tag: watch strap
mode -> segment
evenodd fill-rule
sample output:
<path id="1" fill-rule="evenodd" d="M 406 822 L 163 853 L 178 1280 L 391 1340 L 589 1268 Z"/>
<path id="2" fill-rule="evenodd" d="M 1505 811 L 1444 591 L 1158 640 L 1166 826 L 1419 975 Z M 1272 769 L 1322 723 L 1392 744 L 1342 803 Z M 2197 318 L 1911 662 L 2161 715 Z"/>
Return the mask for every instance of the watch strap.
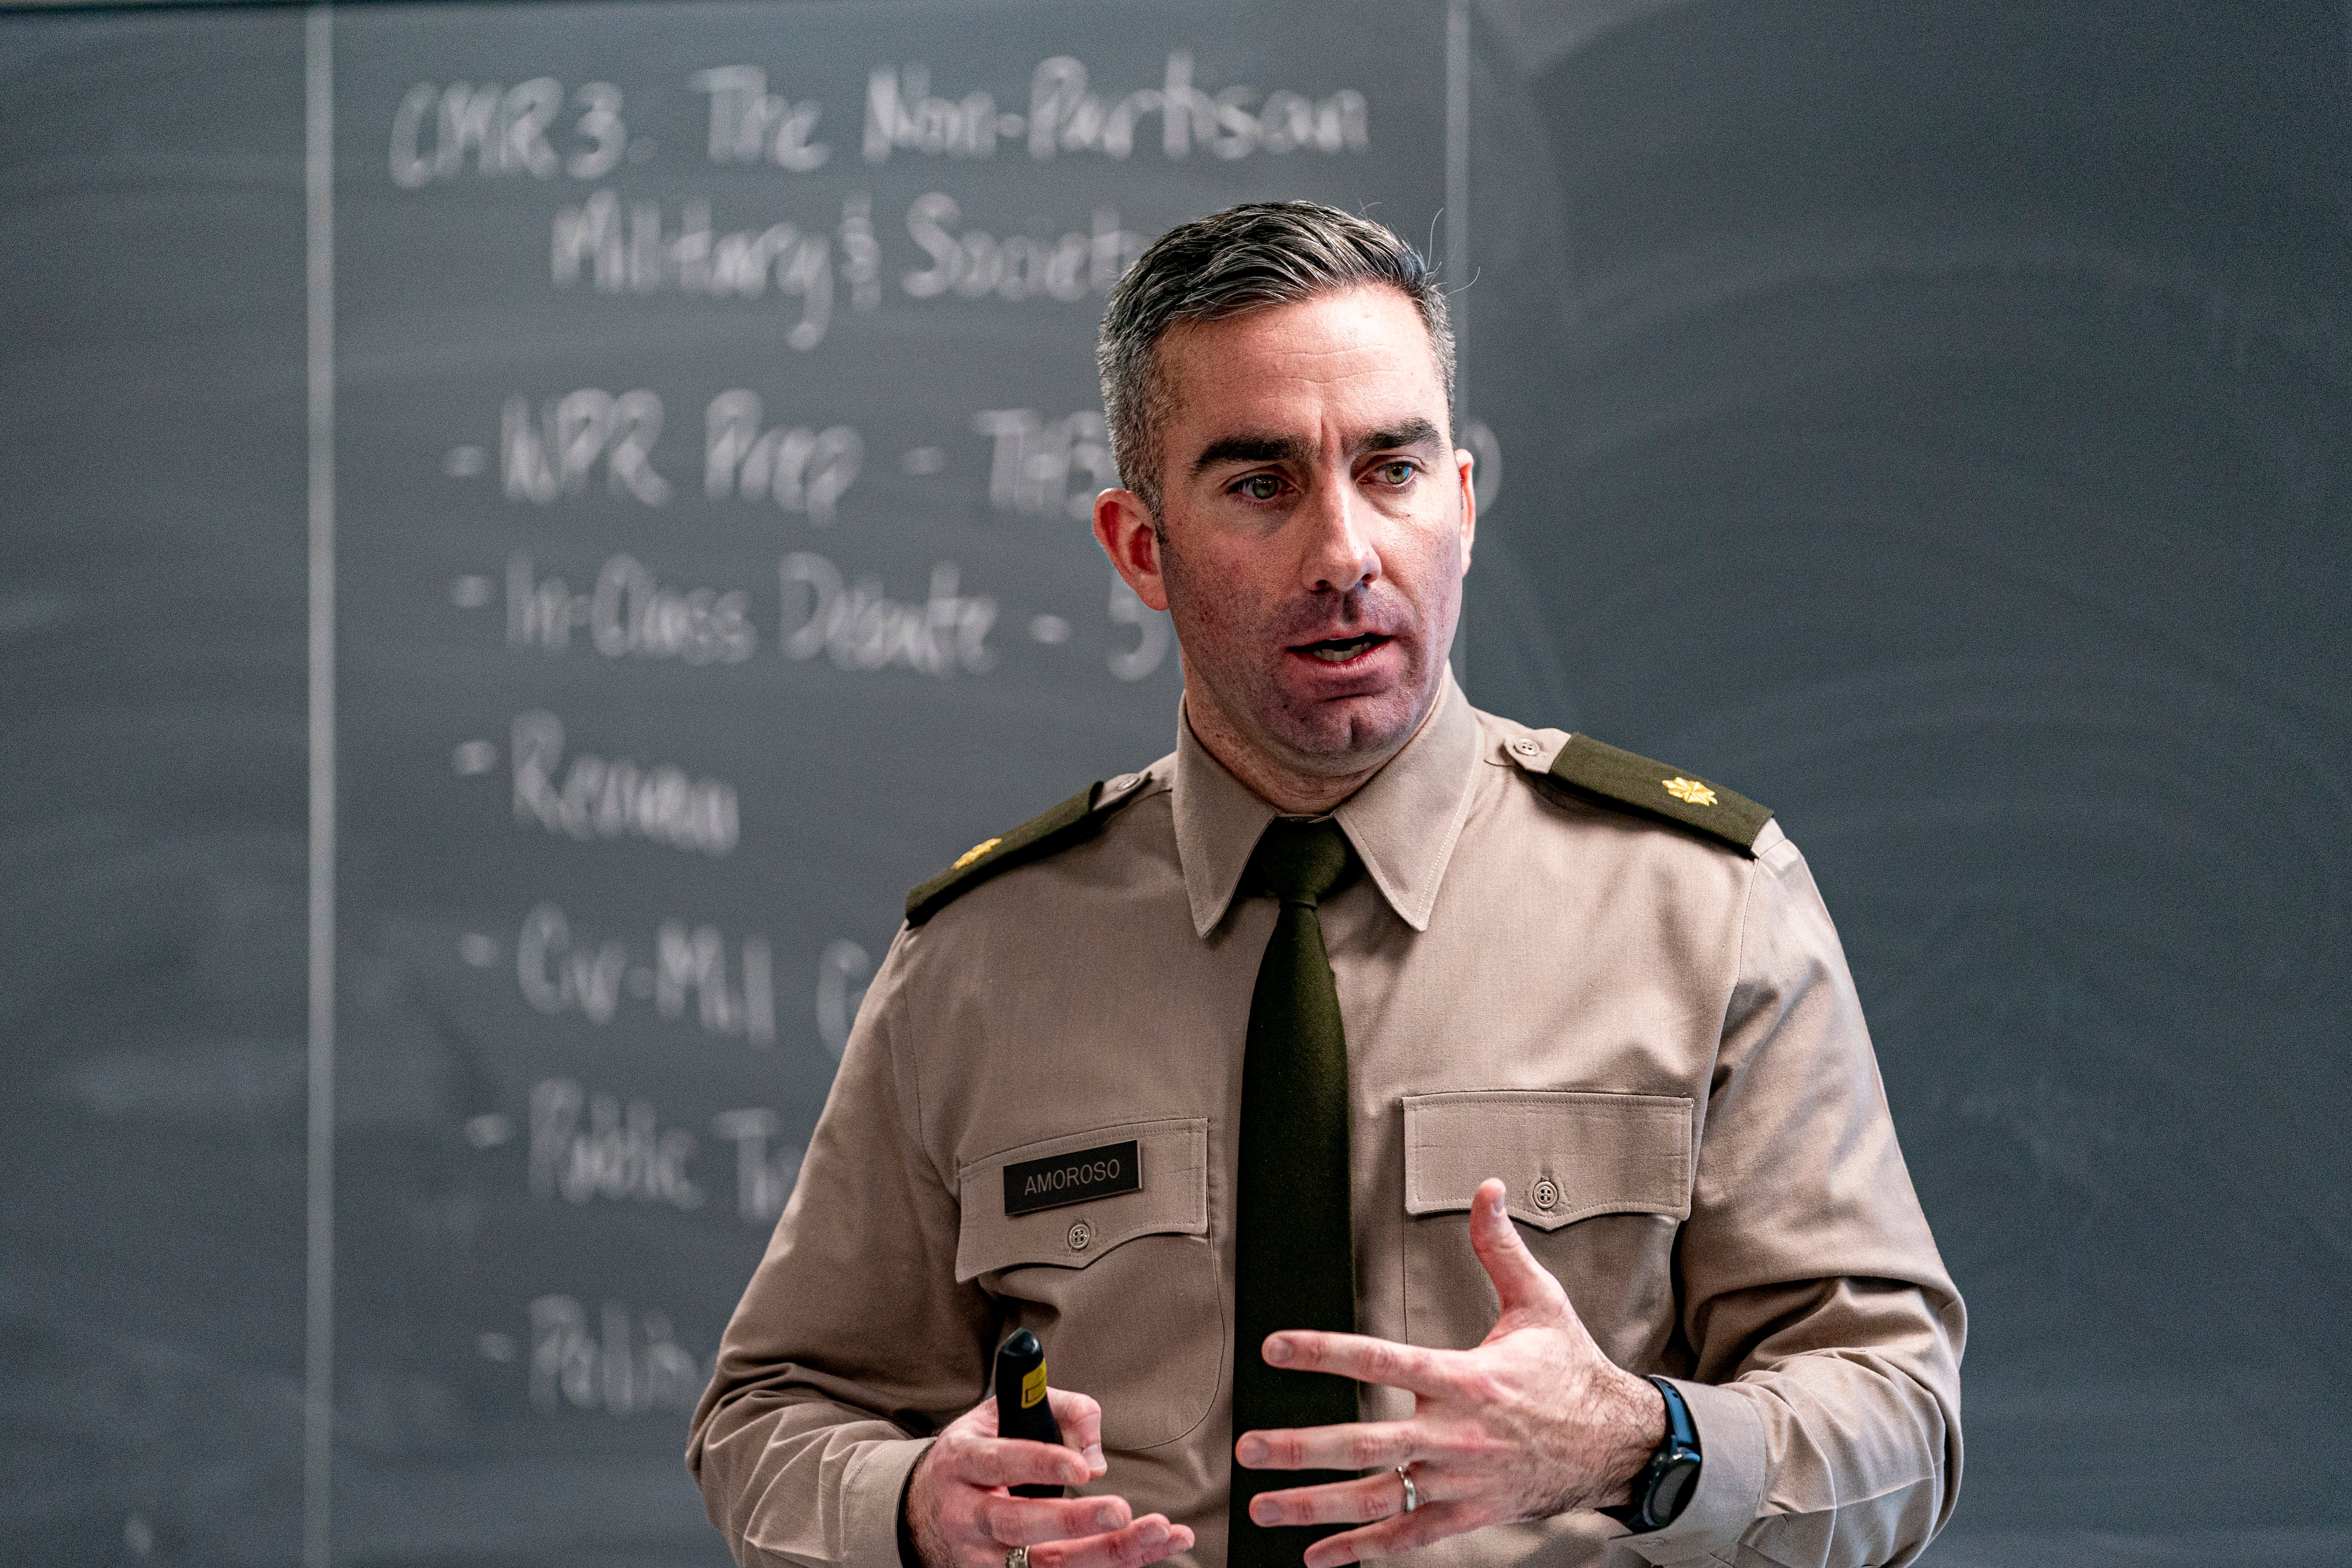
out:
<path id="1" fill-rule="evenodd" d="M 1672 1381 L 1663 1376 L 1652 1375 L 1647 1378 L 1660 1392 L 1665 1406 L 1667 1431 L 1661 1447 L 1671 1444 L 1687 1447 L 1695 1456 L 1699 1450 L 1698 1432 L 1686 1403 Z"/>
<path id="2" fill-rule="evenodd" d="M 1666 1527 L 1685 1509 L 1696 1485 L 1696 1470 L 1703 1461 L 1696 1425 L 1681 1394 L 1667 1378 L 1652 1374 L 1647 1380 L 1662 1394 L 1667 1427 L 1651 1458 L 1633 1480 L 1633 1497 L 1627 1504 L 1596 1510 L 1626 1525 L 1633 1533 L 1645 1533 Z M 1669 1498 L 1661 1500 L 1660 1492 L 1668 1481 L 1687 1469 Z"/>

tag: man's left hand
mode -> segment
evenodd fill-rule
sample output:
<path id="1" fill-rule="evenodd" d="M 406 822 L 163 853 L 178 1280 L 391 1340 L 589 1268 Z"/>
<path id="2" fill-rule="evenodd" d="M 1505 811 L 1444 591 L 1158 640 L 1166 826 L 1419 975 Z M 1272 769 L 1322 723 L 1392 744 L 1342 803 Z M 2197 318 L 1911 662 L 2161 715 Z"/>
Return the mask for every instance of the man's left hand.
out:
<path id="1" fill-rule="evenodd" d="M 1254 1469 L 1380 1469 L 1356 1480 L 1265 1493 L 1252 1501 L 1251 1519 L 1259 1525 L 1370 1524 L 1318 1541 L 1305 1554 L 1306 1568 L 1324 1568 L 1399 1553 L 1486 1525 L 1624 1503 L 1632 1482 L 1665 1432 L 1664 1403 L 1654 1384 L 1609 1363 L 1580 1320 L 1559 1283 L 1534 1259 L 1506 1212 L 1504 1183 L 1489 1178 L 1474 1196 L 1470 1227 L 1473 1248 L 1496 1289 L 1502 1310 L 1497 1323 L 1477 1348 L 1465 1352 L 1433 1350 L 1350 1334 L 1291 1330 L 1268 1336 L 1262 1350 L 1268 1364 L 1401 1388 L 1415 1395 L 1410 1420 L 1244 1432 L 1236 1442 L 1237 1461 Z M 1408 1466 L 1420 1505 L 1408 1514 L 1398 1466 Z"/>

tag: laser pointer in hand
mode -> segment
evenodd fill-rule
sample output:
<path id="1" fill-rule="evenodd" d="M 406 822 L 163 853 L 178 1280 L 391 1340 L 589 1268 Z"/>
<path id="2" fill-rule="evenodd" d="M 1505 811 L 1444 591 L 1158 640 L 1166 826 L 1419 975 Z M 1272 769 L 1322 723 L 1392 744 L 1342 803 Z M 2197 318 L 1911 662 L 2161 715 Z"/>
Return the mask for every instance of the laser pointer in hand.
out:
<path id="1" fill-rule="evenodd" d="M 1064 1438 L 1047 1399 L 1047 1381 L 1045 1352 L 1035 1334 L 1024 1327 L 1012 1333 L 997 1350 L 994 1364 L 994 1385 L 1000 1436 L 1061 1446 Z M 1013 1496 L 1031 1498 L 1062 1498 L 1066 1491 L 1059 1485 L 1023 1484 L 1009 1488 Z"/>

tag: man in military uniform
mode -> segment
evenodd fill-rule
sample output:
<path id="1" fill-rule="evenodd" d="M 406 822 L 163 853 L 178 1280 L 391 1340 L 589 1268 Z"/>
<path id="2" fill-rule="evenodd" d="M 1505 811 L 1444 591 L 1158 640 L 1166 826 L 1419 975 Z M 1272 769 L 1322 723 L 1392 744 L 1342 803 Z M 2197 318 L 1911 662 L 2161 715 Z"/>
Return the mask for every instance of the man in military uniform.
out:
<path id="1" fill-rule="evenodd" d="M 1904 1563 L 1948 1518 L 1958 1483 L 1958 1368 L 1965 1320 L 1904 1171 L 1852 979 L 1804 861 L 1764 808 L 1687 771 L 1473 710 L 1446 667 L 1475 532 L 1470 453 L 1454 449 L 1445 303 L 1418 257 L 1382 227 L 1320 206 L 1279 203 L 1231 209 L 1164 236 L 1120 281 L 1102 331 L 1105 398 L 1124 488 L 1097 500 L 1095 531 L 1124 580 L 1176 625 L 1186 685 L 1173 753 L 978 847 L 922 889 L 867 995 L 787 1211 L 728 1331 L 688 1458 L 740 1563 L 837 1568 L 1132 1568 L 1154 1561 L 1316 1568 L 1410 1552 L 1427 1564 Z M 1066 1447 L 999 1438 L 985 1392 L 992 1347 L 1024 1325 L 1045 1342 Z M 1070 1497 L 1013 1496 L 1019 1484 L 1073 1487 Z"/>

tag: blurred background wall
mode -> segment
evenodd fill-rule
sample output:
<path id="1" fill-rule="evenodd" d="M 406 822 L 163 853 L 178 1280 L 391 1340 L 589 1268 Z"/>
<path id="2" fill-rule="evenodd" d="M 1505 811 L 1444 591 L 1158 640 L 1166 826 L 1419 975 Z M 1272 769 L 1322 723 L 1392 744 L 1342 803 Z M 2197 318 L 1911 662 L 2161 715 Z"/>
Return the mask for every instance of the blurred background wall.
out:
<path id="1" fill-rule="evenodd" d="M 678 1462 L 686 1405 L 777 1210 L 903 891 L 971 843 L 1170 746 L 1178 687 L 1164 624 L 1117 591 L 1081 521 L 1108 468 L 1087 355 L 1108 279 L 1153 234 L 1234 200 L 1302 195 L 1374 213 L 1446 263 L 1464 320 L 1465 437 L 1481 455 L 1483 521 L 1459 668 L 1480 705 L 1665 757 L 1770 803 L 1813 862 L 1853 958 L 1915 1180 L 1971 1309 L 1966 1486 L 1945 1564 L 2318 1564 L 2352 1557 L 2342 1404 L 2352 1378 L 2352 1190 L 2345 1149 L 2352 540 L 2352 16 L 2339 4 L 1639 0 L 999 4 L 20 8 L 0 17 L 0 1031 L 13 1089 L 0 1116 L 0 1557 L 28 1563 L 290 1563 L 392 1564 L 723 1563 Z"/>

